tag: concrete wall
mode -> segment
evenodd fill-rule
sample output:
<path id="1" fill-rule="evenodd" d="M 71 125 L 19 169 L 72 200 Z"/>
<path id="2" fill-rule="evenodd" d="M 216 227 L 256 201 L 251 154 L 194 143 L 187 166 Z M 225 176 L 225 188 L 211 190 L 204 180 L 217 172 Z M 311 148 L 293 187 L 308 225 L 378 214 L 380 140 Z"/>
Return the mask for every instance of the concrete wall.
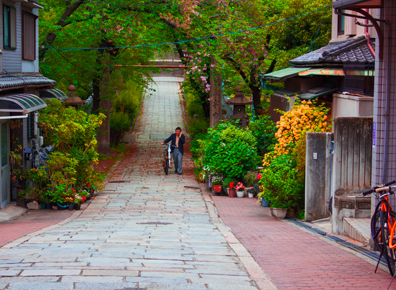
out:
<path id="1" fill-rule="evenodd" d="M 361 192 L 371 187 L 371 182 L 372 148 L 371 144 L 373 123 L 372 118 L 336 118 L 334 124 L 334 147 L 333 168 L 331 193 L 333 198 L 333 210 L 332 221 L 334 234 L 343 234 L 343 226 L 342 221 L 344 217 L 350 217 L 354 218 L 363 217 L 370 217 L 370 198 L 361 198 Z"/>
<path id="2" fill-rule="evenodd" d="M 374 97 L 362 97 L 349 95 L 333 94 L 333 102 L 332 115 L 334 119 L 340 117 L 373 117 L 373 107 Z"/>
<path id="3" fill-rule="evenodd" d="M 318 133 L 310 132 L 306 134 L 306 158 L 305 181 L 305 221 L 311 221 L 321 219 L 329 216 L 328 208 L 330 197 L 330 148 L 333 137 L 333 133 Z"/>

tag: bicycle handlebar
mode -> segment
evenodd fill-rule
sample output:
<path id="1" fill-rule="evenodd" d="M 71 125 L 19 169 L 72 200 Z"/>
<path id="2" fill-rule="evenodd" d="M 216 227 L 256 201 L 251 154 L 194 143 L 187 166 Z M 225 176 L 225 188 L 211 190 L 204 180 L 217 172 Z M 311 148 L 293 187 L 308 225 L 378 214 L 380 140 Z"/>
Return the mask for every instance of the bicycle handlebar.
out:
<path id="1" fill-rule="evenodd" d="M 171 147 L 175 147 L 177 146 L 173 145 L 165 143 L 166 144 L 162 144 L 163 146 L 167 146 L 170 145 Z"/>
<path id="2" fill-rule="evenodd" d="M 389 182 L 384 185 L 381 185 L 374 187 L 373 188 L 362 193 L 364 197 L 365 196 L 369 194 L 375 192 L 373 191 L 378 192 L 388 190 L 390 189 L 390 185 L 394 184 L 395 182 L 396 184 L 396 180 L 392 180 L 394 181 Z"/>

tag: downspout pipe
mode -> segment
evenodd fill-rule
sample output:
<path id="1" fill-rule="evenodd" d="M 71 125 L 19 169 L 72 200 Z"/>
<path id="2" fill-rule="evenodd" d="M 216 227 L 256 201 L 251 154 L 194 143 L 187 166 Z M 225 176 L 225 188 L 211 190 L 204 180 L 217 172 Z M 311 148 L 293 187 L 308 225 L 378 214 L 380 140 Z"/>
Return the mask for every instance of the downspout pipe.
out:
<path id="1" fill-rule="evenodd" d="M 386 42 L 387 46 L 385 64 L 386 77 L 385 92 L 385 113 L 384 117 L 385 117 L 384 147 L 383 156 L 382 179 L 382 184 L 386 184 L 387 180 L 387 166 L 388 162 L 387 161 L 389 137 L 389 128 L 390 106 L 390 74 L 389 67 L 390 47 L 391 25 L 389 22 L 388 25 Z"/>
<path id="2" fill-rule="evenodd" d="M 370 40 L 370 36 L 368 32 L 368 26 L 366 26 L 370 23 L 368 23 L 368 19 L 366 19 L 365 22 L 366 24 L 365 29 L 365 33 L 367 40 L 367 44 L 370 50 L 374 57 L 375 57 L 375 51 L 372 46 Z M 367 13 L 368 13 L 368 9 L 365 9 Z"/>

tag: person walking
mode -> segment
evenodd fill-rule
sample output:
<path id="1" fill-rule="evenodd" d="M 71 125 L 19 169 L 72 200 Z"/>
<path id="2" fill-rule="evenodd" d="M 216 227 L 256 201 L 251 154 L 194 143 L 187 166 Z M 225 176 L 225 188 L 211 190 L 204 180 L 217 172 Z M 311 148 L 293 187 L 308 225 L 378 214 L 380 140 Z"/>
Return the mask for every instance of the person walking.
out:
<path id="1" fill-rule="evenodd" d="M 173 152 L 173 156 L 175 168 L 175 173 L 182 175 L 182 166 L 184 150 L 183 144 L 185 143 L 185 138 L 184 134 L 181 133 L 181 128 L 177 127 L 174 134 L 173 134 L 163 142 L 162 141 L 161 146 L 170 141 L 172 141 L 171 145 L 173 145 L 176 147 L 171 147 L 171 152 Z"/>

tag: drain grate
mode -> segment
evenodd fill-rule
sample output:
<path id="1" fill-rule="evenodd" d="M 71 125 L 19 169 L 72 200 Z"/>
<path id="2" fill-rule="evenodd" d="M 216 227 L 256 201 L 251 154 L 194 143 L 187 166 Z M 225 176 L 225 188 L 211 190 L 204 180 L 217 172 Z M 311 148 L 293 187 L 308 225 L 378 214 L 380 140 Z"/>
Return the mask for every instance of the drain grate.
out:
<path id="1" fill-rule="evenodd" d="M 126 180 L 113 180 L 109 181 L 109 183 L 124 183 L 129 181 Z"/>
<path id="2" fill-rule="evenodd" d="M 201 189 L 198 187 L 188 186 L 184 186 L 184 188 L 197 189 Z"/>
<path id="3" fill-rule="evenodd" d="M 324 237 L 327 238 L 336 242 L 346 242 L 346 240 L 336 236 L 331 235 L 328 235 Z"/>
<path id="4" fill-rule="evenodd" d="M 161 222 L 139 222 L 136 224 L 140 224 L 155 225 L 169 225 L 173 223 Z"/>

